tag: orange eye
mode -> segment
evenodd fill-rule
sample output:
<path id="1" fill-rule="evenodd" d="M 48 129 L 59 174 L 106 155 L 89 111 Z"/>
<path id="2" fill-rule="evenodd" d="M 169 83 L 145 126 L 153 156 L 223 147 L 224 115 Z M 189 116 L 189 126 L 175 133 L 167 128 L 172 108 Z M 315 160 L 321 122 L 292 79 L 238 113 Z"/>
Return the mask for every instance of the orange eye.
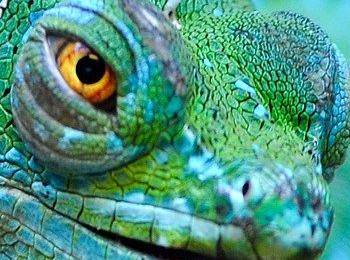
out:
<path id="1" fill-rule="evenodd" d="M 97 104 L 105 101 L 115 93 L 117 85 L 116 82 L 116 77 L 111 68 L 107 66 L 103 60 L 86 46 L 78 41 L 65 45 L 57 60 L 58 67 L 62 75 L 70 87 L 76 92 L 90 102 L 94 104 Z"/>

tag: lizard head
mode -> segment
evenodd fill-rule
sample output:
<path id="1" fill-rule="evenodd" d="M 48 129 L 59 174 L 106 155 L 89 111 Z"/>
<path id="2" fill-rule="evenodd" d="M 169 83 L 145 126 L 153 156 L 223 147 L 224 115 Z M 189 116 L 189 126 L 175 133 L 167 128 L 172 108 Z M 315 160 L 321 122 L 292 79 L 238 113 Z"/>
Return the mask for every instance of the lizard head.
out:
<path id="1" fill-rule="evenodd" d="M 252 117 L 249 129 L 240 126 L 242 116 L 236 112 L 237 119 L 229 120 L 231 114 L 226 111 L 227 120 L 220 120 L 222 110 L 214 112 L 213 98 L 202 104 L 194 93 L 200 88 L 193 83 L 191 58 L 180 36 L 157 11 L 140 1 L 92 1 L 88 3 L 64 1 L 44 14 L 36 24 L 23 48 L 16 68 L 12 93 L 12 112 L 18 132 L 31 153 L 44 167 L 33 167 L 28 174 L 34 172 L 29 192 L 45 205 L 51 205 L 49 199 L 55 200 L 54 208 L 50 207 L 52 214 L 59 214 L 90 232 L 89 239 L 108 244 L 109 248 L 123 237 L 156 245 L 156 250 L 172 248 L 198 254 L 193 258 L 211 257 L 217 259 L 259 260 L 314 259 L 324 247 L 331 227 L 333 213 L 329 201 L 327 184 L 316 170 L 308 155 L 302 154 L 303 141 L 286 130 Z M 247 111 L 263 107 L 251 93 L 231 93 Z M 269 157 L 255 159 L 251 146 L 257 139 Z M 259 138 L 250 138 L 255 128 L 260 131 Z M 94 85 L 91 92 L 81 85 Z M 188 97 L 189 87 L 193 87 L 192 98 Z M 94 83 L 101 80 L 106 88 Z M 205 113 L 195 113 L 196 109 L 202 109 Z M 31 159 L 30 168 L 35 163 Z M 164 258 L 170 258 L 166 252 Z"/>

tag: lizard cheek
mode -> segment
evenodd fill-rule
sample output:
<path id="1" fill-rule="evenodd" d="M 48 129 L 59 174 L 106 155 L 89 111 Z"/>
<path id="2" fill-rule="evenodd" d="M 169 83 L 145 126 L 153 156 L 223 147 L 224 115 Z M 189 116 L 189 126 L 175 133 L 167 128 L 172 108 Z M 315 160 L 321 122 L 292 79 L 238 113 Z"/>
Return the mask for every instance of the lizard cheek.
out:
<path id="1" fill-rule="evenodd" d="M 68 42 L 63 48 L 57 56 L 56 60 L 59 71 L 67 83 L 69 87 L 89 102 L 95 104 L 99 104 L 107 100 L 115 94 L 117 87 L 116 76 L 110 67 L 106 65 L 104 61 L 96 54 L 83 44 L 79 42 Z"/>

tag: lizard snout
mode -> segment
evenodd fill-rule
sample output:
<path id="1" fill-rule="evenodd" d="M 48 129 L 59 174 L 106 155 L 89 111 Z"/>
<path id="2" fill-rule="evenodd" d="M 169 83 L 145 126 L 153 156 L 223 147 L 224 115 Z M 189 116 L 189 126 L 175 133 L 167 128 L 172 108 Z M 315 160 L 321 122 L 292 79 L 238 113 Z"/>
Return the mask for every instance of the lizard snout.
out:
<path id="1" fill-rule="evenodd" d="M 322 176 L 318 176 L 314 174 L 309 174 L 304 168 L 304 171 L 289 171 L 289 175 L 294 178 L 280 177 L 280 181 L 276 181 L 276 186 L 272 187 L 270 183 L 268 187 L 260 182 L 261 196 L 260 200 L 252 209 L 252 223 L 246 228 L 248 235 L 255 250 L 260 258 L 268 260 L 273 259 L 279 260 L 288 259 L 308 260 L 317 258 L 322 251 L 329 235 L 333 220 L 333 212 L 328 195 L 328 187 Z M 259 182 L 259 178 L 254 176 L 258 181 L 254 182 Z M 257 185 L 250 188 L 254 189 Z M 269 193 L 270 188 L 273 192 Z M 280 176 L 284 176 L 280 172 Z"/>

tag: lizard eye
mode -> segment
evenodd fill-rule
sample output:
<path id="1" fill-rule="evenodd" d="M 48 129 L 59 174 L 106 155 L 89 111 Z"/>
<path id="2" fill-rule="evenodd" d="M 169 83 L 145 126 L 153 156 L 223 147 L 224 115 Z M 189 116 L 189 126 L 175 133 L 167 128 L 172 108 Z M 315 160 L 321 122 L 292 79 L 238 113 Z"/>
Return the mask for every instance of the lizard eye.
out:
<path id="1" fill-rule="evenodd" d="M 20 136 L 28 148 L 38 160 L 57 173 L 78 176 L 85 174 L 97 174 L 116 169 L 136 160 L 152 150 L 163 132 L 169 129 L 180 129 L 184 123 L 187 86 L 191 79 L 190 66 L 187 58 L 189 56 L 177 32 L 168 24 L 159 22 L 160 28 L 153 28 L 154 19 L 148 23 L 144 13 L 132 12 L 133 17 L 106 15 L 99 9 L 95 11 L 78 6 L 70 8 L 68 13 L 65 6 L 58 6 L 47 11 L 36 23 L 23 46 L 17 64 L 11 96 L 11 101 L 14 121 Z"/>
<path id="2" fill-rule="evenodd" d="M 89 102 L 95 104 L 103 102 L 109 99 L 116 91 L 117 86 L 116 81 L 116 76 L 110 67 L 106 65 L 104 61 L 87 46 L 80 42 L 68 42 L 58 54 L 56 61 L 60 72 L 68 84 L 70 88 L 80 95 Z"/>

